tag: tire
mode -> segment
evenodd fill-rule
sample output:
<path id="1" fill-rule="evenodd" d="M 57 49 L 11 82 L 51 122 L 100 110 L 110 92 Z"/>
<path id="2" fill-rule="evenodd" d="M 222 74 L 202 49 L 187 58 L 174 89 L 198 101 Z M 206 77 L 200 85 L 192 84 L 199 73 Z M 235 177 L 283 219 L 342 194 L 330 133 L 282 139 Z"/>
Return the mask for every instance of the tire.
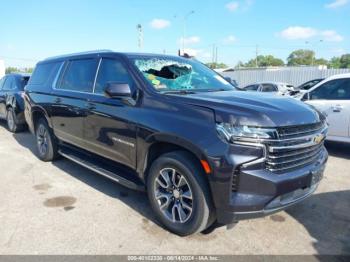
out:
<path id="1" fill-rule="evenodd" d="M 48 125 L 45 119 L 41 118 L 37 121 L 36 126 L 35 132 L 37 149 L 38 153 L 38 157 L 43 161 L 47 162 L 55 160 L 58 156 L 58 146 L 55 138 L 51 129 Z"/>
<path id="2" fill-rule="evenodd" d="M 8 130 L 13 133 L 16 133 L 22 131 L 24 129 L 24 125 L 22 125 L 18 124 L 18 122 L 17 117 L 12 107 L 10 107 L 7 109 L 7 113 L 6 118 Z"/>
<path id="3" fill-rule="evenodd" d="M 189 153 L 182 151 L 175 151 L 162 155 L 152 163 L 147 179 L 147 191 L 149 200 L 152 208 L 160 222 L 170 231 L 181 236 L 185 236 L 197 233 L 206 229 L 214 221 L 213 216 L 213 207 L 209 187 L 203 171 L 201 167 Z M 175 183 L 173 179 L 175 176 Z"/>

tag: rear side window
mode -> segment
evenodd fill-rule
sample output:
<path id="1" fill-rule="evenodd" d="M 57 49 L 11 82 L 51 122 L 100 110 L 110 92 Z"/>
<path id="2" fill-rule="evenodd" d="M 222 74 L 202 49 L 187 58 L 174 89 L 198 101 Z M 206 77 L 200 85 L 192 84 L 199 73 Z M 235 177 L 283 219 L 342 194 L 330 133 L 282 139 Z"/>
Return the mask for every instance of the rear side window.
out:
<path id="1" fill-rule="evenodd" d="M 9 91 L 15 89 L 16 87 L 16 85 L 14 77 L 10 76 L 9 78 L 8 76 L 3 86 L 3 90 L 5 91 Z"/>
<path id="2" fill-rule="evenodd" d="M 61 89 L 82 92 L 92 92 L 93 88 L 96 71 L 97 63 L 96 59 L 83 59 L 79 60 L 73 60 L 69 61 L 66 68 L 63 76 L 57 89 Z"/>
<path id="3" fill-rule="evenodd" d="M 103 89 L 105 88 L 107 84 L 112 82 L 125 83 L 129 84 L 130 87 L 132 87 L 132 81 L 130 76 L 127 70 L 123 64 L 122 63 L 122 62 L 115 59 L 102 59 L 99 69 L 98 75 L 97 77 L 95 89 L 95 93 L 103 93 Z"/>
<path id="4" fill-rule="evenodd" d="M 49 80 L 51 81 L 56 75 L 59 68 L 62 63 L 63 62 L 57 62 L 53 63 L 50 63 L 38 64 L 35 69 L 32 76 L 30 78 L 29 84 L 32 85 L 39 85 L 46 84 Z"/>

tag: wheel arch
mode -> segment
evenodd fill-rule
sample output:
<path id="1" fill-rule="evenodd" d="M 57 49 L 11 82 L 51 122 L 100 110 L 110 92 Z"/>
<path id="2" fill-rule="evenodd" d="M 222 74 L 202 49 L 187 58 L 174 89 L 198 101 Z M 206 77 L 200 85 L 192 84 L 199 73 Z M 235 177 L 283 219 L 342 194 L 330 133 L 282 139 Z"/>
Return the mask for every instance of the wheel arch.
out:
<path id="1" fill-rule="evenodd" d="M 167 134 L 158 134 L 154 135 L 147 140 L 148 147 L 143 154 L 141 161 L 142 161 L 141 170 L 142 178 L 146 182 L 149 169 L 153 161 L 163 154 L 168 153 L 174 151 L 182 151 L 186 152 L 191 155 L 193 159 L 200 167 L 203 171 L 203 174 L 205 174 L 205 171 L 201 163 L 201 159 L 207 161 L 206 157 L 203 151 L 191 142 L 185 139 L 171 135 Z"/>
<path id="2" fill-rule="evenodd" d="M 36 126 L 37 121 L 41 118 L 44 118 L 48 124 L 51 129 L 52 127 L 52 125 L 49 116 L 45 110 L 41 107 L 37 106 L 33 108 L 32 107 L 31 118 L 33 125 L 34 131 Z"/>

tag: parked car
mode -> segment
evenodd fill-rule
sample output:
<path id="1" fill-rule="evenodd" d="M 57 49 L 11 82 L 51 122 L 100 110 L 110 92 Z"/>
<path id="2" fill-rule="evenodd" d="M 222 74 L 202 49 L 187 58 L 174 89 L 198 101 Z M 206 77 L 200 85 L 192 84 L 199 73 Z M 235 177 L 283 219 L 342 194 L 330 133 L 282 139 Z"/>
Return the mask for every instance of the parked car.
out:
<path id="1" fill-rule="evenodd" d="M 299 89 L 289 84 L 278 82 L 260 82 L 262 83 L 257 83 L 251 84 L 243 88 L 243 90 L 248 91 L 265 92 L 274 93 L 282 95 L 293 95 L 300 91 L 299 90 Z"/>
<path id="2" fill-rule="evenodd" d="M 327 151 L 322 143 L 328 131 L 324 116 L 305 104 L 292 98 L 246 92 L 238 92 L 220 75 L 195 60 L 164 55 L 119 53 L 105 51 L 70 55 L 48 59 L 38 63 L 26 89 L 25 100 L 25 116 L 31 131 L 35 135 L 39 158 L 45 161 L 52 161 L 60 155 L 132 189 L 147 191 L 151 207 L 157 217 L 167 229 L 179 235 L 188 235 L 221 225 L 233 224 L 239 220 L 263 216 L 276 212 L 303 200 L 315 191 L 321 179 L 327 158 Z"/>
<path id="3" fill-rule="evenodd" d="M 19 73 L 12 73 L 4 76 L 0 81 L 0 118 L 6 120 L 9 131 L 16 133 L 25 129 L 26 125 L 24 114 L 24 99 L 23 101 L 24 88 L 29 80 L 30 76 L 29 74 Z"/>
<path id="4" fill-rule="evenodd" d="M 343 74 L 330 77 L 316 85 L 303 94 L 300 94 L 297 98 L 302 100 L 318 109 L 327 116 L 327 120 L 329 124 L 329 135 L 326 139 L 333 141 L 347 142 L 350 143 L 350 74 Z"/>
<path id="5" fill-rule="evenodd" d="M 321 79 L 315 79 L 308 81 L 304 83 L 299 86 L 298 87 L 299 90 L 308 90 L 310 89 L 317 84 L 324 80 L 324 78 L 319 78 Z"/>

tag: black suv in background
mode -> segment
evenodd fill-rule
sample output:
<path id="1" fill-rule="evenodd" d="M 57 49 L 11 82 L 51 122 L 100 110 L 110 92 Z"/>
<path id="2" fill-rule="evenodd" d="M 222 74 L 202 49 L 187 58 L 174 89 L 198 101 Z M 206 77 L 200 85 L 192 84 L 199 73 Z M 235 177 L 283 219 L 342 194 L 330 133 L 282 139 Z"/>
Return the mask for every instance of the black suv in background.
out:
<path id="1" fill-rule="evenodd" d="M 9 131 L 14 132 L 18 132 L 23 130 L 26 126 L 24 115 L 24 102 L 23 97 L 24 93 L 24 89 L 31 75 L 23 73 L 12 73 L 4 76 L 0 81 L 0 118 L 6 120 Z"/>
<path id="2" fill-rule="evenodd" d="M 45 161 L 51 161 L 61 155 L 95 172 L 136 190 L 146 190 L 153 211 L 166 228 L 179 235 L 187 235 L 202 231 L 214 224 L 219 225 L 231 224 L 241 219 L 258 217 L 281 210 L 306 198 L 315 191 L 322 177 L 327 155 L 323 142 L 327 131 L 327 125 L 323 116 L 312 108 L 294 99 L 263 94 L 235 91 L 232 85 L 216 73 L 195 60 L 163 55 L 120 53 L 101 51 L 50 58 L 38 63 L 26 89 L 25 100 L 25 116 L 30 129 L 36 136 L 39 157 Z"/>

